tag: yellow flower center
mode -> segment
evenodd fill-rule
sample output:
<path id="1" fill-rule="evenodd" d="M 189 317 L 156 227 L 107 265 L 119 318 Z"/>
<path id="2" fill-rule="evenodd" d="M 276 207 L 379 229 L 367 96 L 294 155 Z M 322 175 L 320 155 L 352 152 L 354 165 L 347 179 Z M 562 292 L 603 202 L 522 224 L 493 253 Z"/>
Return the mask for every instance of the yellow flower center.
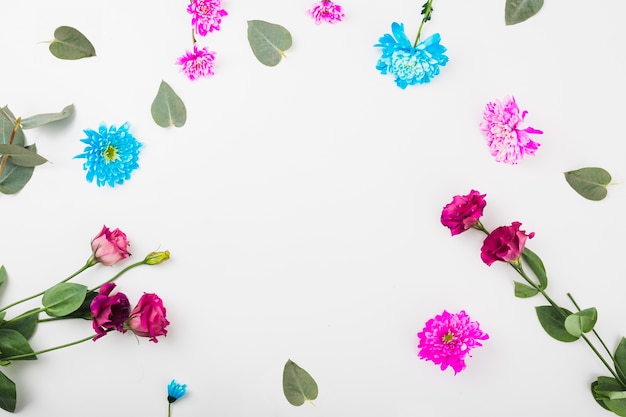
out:
<path id="1" fill-rule="evenodd" d="M 104 152 L 104 156 L 106 163 L 111 162 L 117 159 L 118 159 L 118 155 L 117 150 L 113 145 L 109 144 L 107 148 Z"/>
<path id="2" fill-rule="evenodd" d="M 454 338 L 453 332 L 449 331 L 448 334 L 447 334 L 442 338 L 442 342 L 447 343 L 451 342 Z"/>

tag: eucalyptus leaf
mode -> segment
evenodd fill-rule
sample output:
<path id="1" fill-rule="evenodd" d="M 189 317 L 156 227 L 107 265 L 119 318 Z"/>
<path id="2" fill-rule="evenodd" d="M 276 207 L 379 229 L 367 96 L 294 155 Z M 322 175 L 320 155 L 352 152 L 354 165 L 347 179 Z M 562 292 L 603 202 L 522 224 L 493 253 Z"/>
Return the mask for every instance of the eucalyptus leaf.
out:
<path id="1" fill-rule="evenodd" d="M 544 0 L 506 0 L 505 9 L 505 21 L 506 25 L 512 25 L 523 22 L 538 13 L 544 4 Z"/>
<path id="2" fill-rule="evenodd" d="M 566 180 L 573 189 L 579 194 L 585 198 L 590 200 L 597 201 L 604 199 L 607 194 L 607 186 L 611 181 L 611 176 L 607 171 L 602 168 L 594 167 L 587 167 L 576 170 L 570 171 L 564 173 Z"/>
<path id="3" fill-rule="evenodd" d="M 526 284 L 516 281 L 514 281 L 514 293 L 516 297 L 521 298 L 529 298 L 534 296 L 540 292 L 536 289 Z"/>
<path id="4" fill-rule="evenodd" d="M 548 285 L 548 281 L 546 271 L 543 263 L 539 256 L 529 249 L 526 246 L 522 252 L 522 259 L 526 262 L 537 278 L 539 283 L 539 289 L 545 290 Z"/>
<path id="5" fill-rule="evenodd" d="M 289 403 L 295 406 L 300 406 L 306 401 L 311 401 L 317 398 L 318 392 L 318 385 L 308 372 L 289 359 L 284 366 L 283 377 L 283 392 Z"/>
<path id="6" fill-rule="evenodd" d="M 4 107 L 0 108 L 0 115 L 11 123 L 12 127 L 13 126 L 17 123 L 17 119 L 15 116 L 7 106 Z"/>
<path id="7" fill-rule="evenodd" d="M 8 144 L 0 144 L 0 155 L 9 155 L 9 161 L 15 165 L 23 167 L 32 167 L 40 165 L 48 161 L 46 159 L 30 149 L 18 145 Z"/>
<path id="8" fill-rule="evenodd" d="M 0 372 L 0 408 L 6 411 L 11 412 L 15 412 L 16 406 L 16 387 L 15 383 L 4 374 L 5 373 Z"/>
<path id="9" fill-rule="evenodd" d="M 58 113 L 50 113 L 40 114 L 32 116 L 22 119 L 21 123 L 22 129 L 29 129 L 65 119 L 71 116 L 74 112 L 74 105 L 70 104 L 62 109 L 62 111 Z"/>
<path id="10" fill-rule="evenodd" d="M 34 311 L 39 309 L 34 309 L 26 312 L 21 315 L 10 320 L 2 323 L 0 326 L 0 328 L 11 329 L 18 331 L 19 333 L 23 335 L 26 340 L 30 339 L 33 335 L 36 329 L 38 322 L 38 314 L 29 314 Z"/>
<path id="11" fill-rule="evenodd" d="M 21 190 L 30 179 L 34 171 L 34 167 L 21 167 L 12 163 L 8 158 L 6 162 L 4 168 L 0 174 L 0 192 L 4 194 L 13 194 Z M 16 122 L 13 115 L 7 107 L 3 107 L 0 119 L 0 144 L 8 144 Z M 25 145 L 25 137 L 21 128 L 18 125 L 12 144 L 21 146 Z M 36 145 L 24 146 L 29 149 L 36 151 Z"/>
<path id="12" fill-rule="evenodd" d="M 87 286 L 80 284 L 63 282 L 56 285 L 45 292 L 42 298 L 42 303 L 45 308 L 46 313 L 51 316 L 58 317 L 67 315 L 80 308 L 87 294 Z"/>
<path id="13" fill-rule="evenodd" d="M 34 352 L 29 344 L 27 339 L 17 330 L 5 328 L 0 328 L 0 359 L 6 360 L 11 357 L 19 355 L 29 355 L 24 357 L 16 359 L 10 359 L 13 360 L 36 360 L 37 358 L 34 354 Z"/>
<path id="14" fill-rule="evenodd" d="M 575 313 L 569 316 L 565 319 L 564 326 L 567 332 L 576 337 L 580 337 L 584 333 L 591 331 L 595 325 L 597 321 L 597 310 L 593 307 Z"/>
<path id="15" fill-rule="evenodd" d="M 61 59 L 72 60 L 95 56 L 96 54 L 94 46 L 91 43 L 83 34 L 76 29 L 68 26 L 61 26 L 56 29 L 54 33 L 54 39 L 49 46 L 50 52 L 56 57 Z"/>
<path id="16" fill-rule="evenodd" d="M 8 277 L 8 275 L 5 267 L 4 268 L 4 265 L 0 266 L 0 286 L 2 286 L 6 281 Z"/>
<path id="17" fill-rule="evenodd" d="M 622 337 L 617 347 L 613 356 L 614 360 L 615 369 L 620 380 L 622 384 L 626 384 L 626 338 Z"/>
<path id="18" fill-rule="evenodd" d="M 287 29 L 280 25 L 271 23 L 261 20 L 251 20 L 247 22 L 248 24 L 248 41 L 256 58 L 263 64 L 267 66 L 275 66 L 280 62 L 282 57 L 286 57 L 284 52 L 292 46 L 292 38 L 290 33 Z"/>
<path id="19" fill-rule="evenodd" d="M 169 84 L 162 80 L 159 89 L 151 107 L 151 112 L 153 120 L 161 127 L 168 127 L 170 126 L 181 127 L 185 124 L 187 115 L 186 108 L 183 101 L 181 99 L 174 91 Z"/>
<path id="20" fill-rule="evenodd" d="M 570 334 L 565 328 L 564 321 L 565 323 L 565 316 L 556 308 L 550 305 L 548 306 L 541 306 L 535 307 L 537 315 L 541 325 L 548 334 L 555 339 L 564 342 L 572 342 L 578 340 L 578 338 Z M 573 313 L 561 307 L 561 309 L 567 317 Z"/>

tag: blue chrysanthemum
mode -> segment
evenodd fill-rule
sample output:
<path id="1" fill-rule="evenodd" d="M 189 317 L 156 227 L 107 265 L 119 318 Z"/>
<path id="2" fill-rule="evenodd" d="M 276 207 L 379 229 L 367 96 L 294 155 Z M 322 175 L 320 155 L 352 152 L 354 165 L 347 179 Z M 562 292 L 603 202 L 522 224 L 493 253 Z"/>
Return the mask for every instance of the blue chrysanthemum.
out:
<path id="1" fill-rule="evenodd" d="M 383 74 L 389 73 L 394 75 L 396 84 L 403 89 L 410 85 L 427 83 L 440 72 L 440 66 L 445 66 L 449 58 L 443 53 L 447 50 L 440 42 L 440 35 L 437 33 L 420 42 L 414 47 L 405 34 L 404 25 L 394 22 L 391 27 L 393 34 L 386 34 L 379 39 L 379 43 L 373 46 L 382 48 L 382 55 L 375 68 Z"/>
<path id="2" fill-rule="evenodd" d="M 139 167 L 138 162 L 139 151 L 142 145 L 128 130 L 131 125 L 127 122 L 118 128 L 114 124 L 108 128 L 103 123 L 99 126 L 98 131 L 87 129 L 83 132 L 88 136 L 80 141 L 87 144 L 83 153 L 73 158 L 86 158 L 83 169 L 87 171 L 86 180 L 93 183 L 94 177 L 98 186 L 108 185 L 113 187 L 117 184 L 123 184 L 124 180 L 129 180 L 132 172 Z"/>
<path id="3" fill-rule="evenodd" d="M 182 397 L 186 394 L 186 384 L 179 384 L 173 379 L 168 386 L 168 395 L 167 399 L 170 404 L 174 402 Z"/>

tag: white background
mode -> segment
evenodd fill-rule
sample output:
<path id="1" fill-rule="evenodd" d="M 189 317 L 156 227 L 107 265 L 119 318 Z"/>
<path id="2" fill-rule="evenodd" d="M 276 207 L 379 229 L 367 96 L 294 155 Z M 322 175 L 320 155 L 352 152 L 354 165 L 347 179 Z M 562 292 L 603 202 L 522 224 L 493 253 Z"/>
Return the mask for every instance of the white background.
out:
<path id="1" fill-rule="evenodd" d="M 103 225 L 122 229 L 130 239 L 133 258 L 113 267 L 96 266 L 75 281 L 94 286 L 154 249 L 170 249 L 172 260 L 157 267 L 139 267 L 121 278 L 117 287 L 135 303 L 144 291 L 156 293 L 164 300 L 171 323 L 167 337 L 155 343 L 118 333 L 2 369 L 18 386 L 18 413 L 22 416 L 166 416 L 166 386 L 172 378 L 188 384 L 188 396 L 174 405 L 173 416 L 361 416 L 609 416 L 591 397 L 588 384 L 607 371 L 583 342 L 564 344 L 547 337 L 536 319 L 533 306 L 544 304 L 538 297 L 524 300 L 513 298 L 514 271 L 505 264 L 484 265 L 479 258 L 482 234 L 473 231 L 454 237 L 439 222 L 440 211 L 454 196 L 475 189 L 488 195 L 483 223 L 490 229 L 516 221 L 537 234 L 527 245 L 542 257 L 550 279 L 549 294 L 565 306 L 570 291 L 582 307 L 598 307 L 598 330 L 612 350 L 626 331 L 624 316 L 626 176 L 623 97 L 626 93 L 623 17 L 626 7 L 622 1 L 549 1 L 537 16 L 517 26 L 504 25 L 504 1 L 435 1 L 433 19 L 424 27 L 424 37 L 439 31 L 451 61 L 430 84 L 400 89 L 374 69 L 381 50 L 373 46 L 394 21 L 403 22 L 411 39 L 419 26 L 421 2 L 402 0 L 371 2 L 342 0 L 347 17 L 340 24 L 318 26 L 304 13 L 313 1 L 223 1 L 228 14 L 219 30 L 197 41 L 217 53 L 215 77 L 190 83 L 173 62 L 192 44 L 186 1 L 149 2 L 56 0 L 28 2 L 4 1 L 0 22 L 0 102 L 22 117 L 56 111 L 73 102 L 77 111 L 70 120 L 24 132 L 50 162 L 36 169 L 32 179 L 18 195 L 0 196 L 0 261 L 10 276 L 0 295 L 2 305 L 51 286 L 81 266 L 90 255 L 90 241 Z M 111 189 L 86 182 L 81 160 L 83 129 L 127 122 L 143 145 L 139 168 L 126 184 Z M 465 310 L 492 337 L 467 360 L 468 369 L 457 375 L 417 358 L 417 335 L 426 321 L 444 310 Z M 478 127 L 485 103 L 513 93 L 530 126 L 544 130 L 537 155 L 513 167 L 494 162 Z M 293 34 L 293 46 L 279 65 L 270 69 L 257 62 L 248 45 L 246 21 L 258 19 L 283 25 Z M 282 368 L 289 358 L 308 370 L 320 385 L 316 406 L 291 407 L 282 394 Z M 602 202 L 586 201 L 567 185 L 563 171 L 598 165 L 610 171 L 616 184 Z M 160 129 L 151 119 L 150 106 L 162 79 L 168 82 L 187 104 L 188 120 L 183 128 Z M 50 54 L 46 42 L 61 25 L 75 26 L 94 43 L 97 57 L 63 62 Z M 89 321 L 42 324 L 31 342 L 36 351 L 90 335 Z"/>

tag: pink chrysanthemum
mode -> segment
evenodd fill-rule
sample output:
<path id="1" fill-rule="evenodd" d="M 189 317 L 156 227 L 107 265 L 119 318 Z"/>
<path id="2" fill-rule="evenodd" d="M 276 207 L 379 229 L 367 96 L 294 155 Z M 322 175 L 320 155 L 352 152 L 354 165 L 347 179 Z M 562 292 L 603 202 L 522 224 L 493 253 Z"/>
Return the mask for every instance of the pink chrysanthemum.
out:
<path id="1" fill-rule="evenodd" d="M 431 361 L 440 366 L 441 370 L 445 370 L 449 365 L 454 369 L 455 375 L 465 369 L 466 365 L 464 360 L 466 356 L 472 356 L 468 353 L 472 349 L 483 345 L 477 340 L 485 340 L 490 337 L 479 329 L 479 322 L 473 322 L 463 310 L 456 314 L 451 314 L 444 310 L 442 314 L 428 320 L 423 330 L 417 334 L 419 341 L 419 358 Z"/>
<path id="2" fill-rule="evenodd" d="M 181 65 L 181 71 L 185 73 L 190 80 L 196 80 L 202 77 L 209 77 L 214 75 L 213 68 L 215 57 L 215 52 L 210 51 L 205 47 L 199 50 L 195 44 L 194 45 L 193 51 L 186 51 L 185 55 L 178 57 L 177 64 Z"/>
<path id="3" fill-rule="evenodd" d="M 221 0 L 192 0 L 191 4 L 187 8 L 188 13 L 192 14 L 192 25 L 200 36 L 205 36 L 209 33 L 220 29 L 221 19 L 228 14 L 221 6 Z"/>
<path id="4" fill-rule="evenodd" d="M 329 0 L 323 0 L 316 3 L 307 12 L 308 15 L 315 19 L 315 22 L 318 26 L 323 21 L 330 23 L 340 22 L 345 15 L 341 6 Z"/>
<path id="5" fill-rule="evenodd" d="M 530 139 L 529 134 L 542 134 L 542 131 L 529 127 L 521 130 L 520 126 L 523 122 L 525 117 L 528 112 L 524 110 L 521 114 L 513 96 L 506 96 L 503 101 L 496 100 L 487 104 L 483 116 L 484 120 L 480 124 L 481 131 L 486 135 L 491 155 L 494 156 L 497 162 L 503 162 L 509 164 L 516 164 L 520 161 L 527 155 L 534 155 L 540 144 Z"/>

